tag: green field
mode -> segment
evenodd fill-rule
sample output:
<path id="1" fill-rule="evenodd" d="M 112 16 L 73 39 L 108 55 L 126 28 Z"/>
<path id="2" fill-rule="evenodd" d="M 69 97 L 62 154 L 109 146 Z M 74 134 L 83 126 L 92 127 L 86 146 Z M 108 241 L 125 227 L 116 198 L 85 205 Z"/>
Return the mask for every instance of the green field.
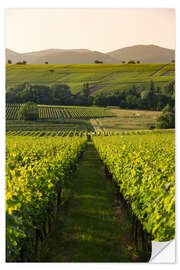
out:
<path id="1" fill-rule="evenodd" d="M 155 111 L 132 110 L 112 109 L 112 108 L 108 110 L 114 115 L 109 119 L 108 118 L 98 119 L 92 119 L 91 122 L 94 128 L 97 132 L 117 132 L 127 130 L 137 130 L 150 129 L 151 127 L 156 125 L 156 120 L 161 114 L 161 112 Z"/>
<path id="2" fill-rule="evenodd" d="M 102 91 L 111 91 L 125 89 L 135 84 L 141 86 L 147 85 L 152 79 L 157 85 L 163 85 L 173 79 L 175 75 L 175 68 L 174 64 L 124 64 L 116 64 L 104 65 L 106 64 L 99 65 L 95 64 L 87 65 L 20 65 L 12 64 L 6 66 L 6 82 L 7 88 L 12 87 L 15 85 L 20 84 L 27 81 L 33 84 L 37 84 L 50 85 L 57 83 L 64 83 L 69 85 L 73 94 L 77 93 L 82 91 L 83 83 L 87 81 L 90 85 L 92 94 L 95 94 Z"/>

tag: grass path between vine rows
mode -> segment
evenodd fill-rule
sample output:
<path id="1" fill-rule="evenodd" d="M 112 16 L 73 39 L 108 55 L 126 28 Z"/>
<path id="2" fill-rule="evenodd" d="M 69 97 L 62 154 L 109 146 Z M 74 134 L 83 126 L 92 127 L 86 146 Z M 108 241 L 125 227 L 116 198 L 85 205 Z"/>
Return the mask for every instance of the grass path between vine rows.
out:
<path id="1" fill-rule="evenodd" d="M 115 201 L 114 188 L 112 183 L 106 177 L 98 155 L 92 143 L 88 143 L 87 148 L 71 180 L 71 192 L 66 204 L 58 210 L 57 219 L 56 230 L 50 234 L 42 246 L 37 260 L 43 262 L 125 262 L 142 261 L 135 250 L 135 247 L 131 238 L 131 225 L 127 215 L 126 209 L 121 205 L 119 207 L 115 207 L 114 203 Z"/>

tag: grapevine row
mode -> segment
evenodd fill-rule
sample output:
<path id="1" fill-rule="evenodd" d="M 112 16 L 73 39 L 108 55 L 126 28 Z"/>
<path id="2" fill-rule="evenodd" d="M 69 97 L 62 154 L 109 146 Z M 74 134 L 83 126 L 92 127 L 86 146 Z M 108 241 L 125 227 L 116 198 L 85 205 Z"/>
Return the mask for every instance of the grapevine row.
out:
<path id="1" fill-rule="evenodd" d="M 113 116 L 105 110 L 103 109 L 91 108 L 71 107 L 54 106 L 42 105 L 38 105 L 39 113 L 39 120 L 53 120 L 60 119 L 58 120 L 65 119 L 88 119 L 93 118 L 104 117 Z M 6 119 L 9 120 L 17 120 L 18 118 L 18 112 L 22 104 L 7 104 L 6 107 Z"/>
<path id="2" fill-rule="evenodd" d="M 162 134 L 140 135 L 105 137 L 107 136 L 93 137 L 95 146 L 108 170 L 112 176 L 119 190 L 130 207 L 132 212 L 143 226 L 143 229 L 153 236 L 154 240 L 159 241 L 168 241 L 174 238 L 175 234 L 175 149 L 174 134 L 170 133 L 166 133 Z"/>
<path id="3" fill-rule="evenodd" d="M 61 192 L 64 187 L 70 181 L 70 177 L 85 146 L 86 142 L 86 137 L 71 137 L 45 138 L 38 139 L 31 137 L 9 137 L 8 135 L 6 143 L 7 147 L 6 156 L 7 159 L 6 164 L 6 198 L 7 220 L 6 232 L 7 246 L 7 261 L 18 261 L 21 256 L 31 256 L 33 248 L 37 249 L 37 243 L 38 235 L 43 236 L 42 232 L 46 234 L 46 225 L 53 215 L 54 208 L 60 206 L 61 198 Z"/>
<path id="4" fill-rule="evenodd" d="M 51 129 L 47 128 L 45 129 L 39 128 L 39 130 L 36 126 L 36 128 L 22 127 L 17 129 L 13 127 L 9 127 L 5 134 L 8 136 L 25 136 L 44 137 L 50 136 L 54 137 L 59 136 L 79 136 L 81 137 L 88 134 L 95 136 L 103 136 L 101 135 L 108 136 L 127 135 L 131 135 L 160 134 L 164 134 L 162 133 L 171 134 L 175 132 L 172 130 L 156 130 L 150 131 L 152 130 L 124 131 L 116 132 L 104 131 L 98 128 L 97 129 L 95 124 L 94 124 L 96 120 L 94 119 L 90 121 L 93 122 L 95 131 L 93 132 L 88 132 L 88 130 L 74 127 L 68 127 L 64 126 L 56 128 Z"/>

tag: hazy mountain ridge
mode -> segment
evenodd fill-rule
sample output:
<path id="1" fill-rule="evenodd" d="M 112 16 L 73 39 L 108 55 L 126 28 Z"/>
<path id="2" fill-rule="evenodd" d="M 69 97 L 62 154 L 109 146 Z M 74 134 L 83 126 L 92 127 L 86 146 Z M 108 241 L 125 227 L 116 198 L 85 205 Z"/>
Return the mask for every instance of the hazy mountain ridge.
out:
<path id="1" fill-rule="evenodd" d="M 154 45 L 136 45 L 128 47 L 127 47 L 113 51 L 107 53 L 107 55 L 108 55 L 117 59 L 120 61 L 127 61 L 132 59 L 133 60 L 138 61 L 138 60 L 142 63 L 164 63 L 171 62 L 175 57 L 175 50 L 165 48 Z"/>
<path id="2" fill-rule="evenodd" d="M 102 53 L 98 52 L 92 52 L 94 51 L 86 52 L 79 52 L 71 50 L 67 51 L 65 51 L 53 54 L 50 54 L 46 55 L 46 59 L 44 56 L 38 57 L 32 60 L 31 63 L 32 64 L 44 64 L 45 60 L 46 61 L 50 64 L 93 64 L 96 59 L 102 60 L 104 64 L 113 64 L 114 62 L 119 63 L 119 61 L 115 59 L 112 58 L 112 57 Z"/>
<path id="3" fill-rule="evenodd" d="M 175 57 L 175 50 L 165 48 L 154 45 L 136 45 L 127 47 L 106 53 L 104 53 L 97 51 L 93 51 L 86 49 L 50 49 L 25 53 L 18 53 L 13 51 L 9 49 L 6 49 L 6 61 L 11 60 L 13 64 L 17 62 L 25 60 L 29 64 L 43 64 L 47 61 L 50 64 L 93 64 L 96 59 L 103 61 L 104 64 L 115 64 L 123 62 L 121 61 L 126 61 L 133 60 L 138 61 L 138 60 L 142 63 L 167 63 L 172 61 Z"/>

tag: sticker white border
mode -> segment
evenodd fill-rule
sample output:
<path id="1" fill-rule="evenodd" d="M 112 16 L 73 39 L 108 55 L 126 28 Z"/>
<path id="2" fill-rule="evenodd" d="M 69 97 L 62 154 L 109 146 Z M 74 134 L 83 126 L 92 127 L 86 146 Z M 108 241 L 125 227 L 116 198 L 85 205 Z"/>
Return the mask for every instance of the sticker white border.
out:
<path id="1" fill-rule="evenodd" d="M 4 212 L 5 206 L 4 196 L 5 184 L 4 180 L 5 170 L 4 168 L 5 164 L 5 90 L 5 19 L 4 21 L 5 8 L 124 8 L 176 8 L 176 29 L 179 29 L 180 21 L 180 0 L 101 0 L 60 0 L 25 0 L 2 0 L 0 8 L 0 60 L 0 84 L 1 88 L 0 109 L 0 140 L 1 144 L 0 159 L 0 206 L 0 261 L 1 269 L 11 269 L 12 267 L 11 263 L 5 265 L 5 216 Z M 38 265 L 34 263 L 26 264 L 27 265 L 21 264 L 13 263 L 13 268 L 18 269 L 18 270 L 25 267 L 30 269 L 33 267 L 42 267 L 47 270 L 51 266 L 55 269 L 61 267 L 61 269 L 69 269 L 73 266 L 73 269 L 84 269 L 84 267 L 91 269 L 96 268 L 105 270 L 110 268 L 119 269 L 122 265 L 124 269 L 131 269 L 132 265 L 127 263 L 117 264 L 118 263 L 110 264 L 85 264 L 87 265 L 76 263 L 78 264 L 50 264 L 48 263 L 44 264 L 38 263 Z M 169 269 L 169 265 L 164 265 L 164 264 L 174 260 L 175 254 L 179 254 L 176 249 L 175 240 L 174 240 L 148 264 L 147 267 L 153 267 L 153 269 L 165 268 Z M 179 126 L 177 119 L 179 115 L 179 110 L 178 106 L 180 91 L 180 86 L 178 77 L 176 77 L 176 137 L 180 137 Z M 176 49 L 176 74 L 178 74 L 179 64 L 178 65 L 179 57 L 179 49 L 180 44 L 178 44 L 179 38 L 178 31 L 176 30 Z M 145 263 L 137 264 L 133 264 L 133 268 L 141 269 L 141 266 L 144 270 Z M 176 260 L 176 265 L 171 265 L 171 267 L 178 267 L 179 262 L 177 257 Z M 176 142 L 177 153 L 179 149 L 178 139 Z M 179 186 L 176 181 L 176 194 L 178 191 Z M 176 221 L 176 228 L 178 227 L 178 215 Z M 179 175 L 179 170 L 177 166 L 176 175 Z M 178 196 L 176 196 L 176 206 L 178 203 Z M 153 263 L 164 263 L 161 265 L 156 265 Z M 176 234 L 179 241 L 179 235 L 176 230 Z M 176 159 L 176 165 L 178 158 L 178 153 Z M 170 260 L 167 262 L 167 258 Z"/>

